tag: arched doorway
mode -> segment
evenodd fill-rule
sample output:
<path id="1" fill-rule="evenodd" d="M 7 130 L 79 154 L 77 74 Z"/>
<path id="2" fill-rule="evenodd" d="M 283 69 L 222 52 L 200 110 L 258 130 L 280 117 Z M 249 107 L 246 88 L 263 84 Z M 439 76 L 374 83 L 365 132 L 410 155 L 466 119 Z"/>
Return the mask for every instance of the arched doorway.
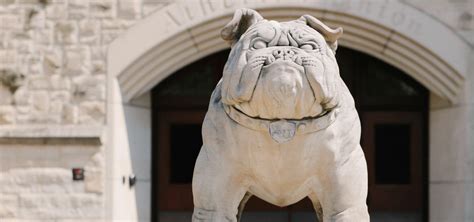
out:
<path id="1" fill-rule="evenodd" d="M 465 170 L 465 163 L 473 156 L 470 149 L 472 129 L 470 117 L 472 92 L 469 88 L 471 81 L 468 75 L 473 65 L 469 63 L 471 46 L 454 31 L 433 17 L 402 1 L 314 1 L 302 0 L 228 1 L 178 1 L 171 2 L 136 24 L 109 45 L 107 65 L 107 99 L 106 162 L 107 175 L 106 182 L 106 217 L 111 220 L 148 221 L 154 208 L 150 203 L 151 183 L 150 179 L 151 155 L 151 109 L 150 90 L 173 73 L 191 63 L 228 47 L 219 35 L 219 31 L 231 18 L 235 9 L 244 7 L 258 10 L 266 18 L 280 21 L 294 19 L 304 14 L 311 14 L 331 26 L 342 26 L 345 31 L 339 42 L 341 46 L 364 52 L 398 68 L 427 88 L 430 94 L 429 106 L 429 219 L 434 221 L 465 220 L 470 215 L 472 203 L 469 171 Z M 129 189 L 123 179 L 133 173 L 138 177 L 136 188 Z"/>
<path id="2" fill-rule="evenodd" d="M 339 48 L 337 54 L 341 75 L 354 97 L 362 123 L 362 144 L 368 162 L 369 174 L 369 190 L 368 205 L 373 216 L 372 221 L 384 221 L 397 218 L 401 221 L 426 221 L 427 195 L 427 166 L 427 138 L 428 90 L 400 70 L 366 54 L 346 48 Z M 189 212 L 193 210 L 191 187 L 192 174 L 195 160 L 202 144 L 201 133 L 201 126 L 212 90 L 219 80 L 229 51 L 223 50 L 195 62 L 179 70 L 156 86 L 152 91 L 152 113 L 153 125 L 152 129 L 153 147 L 153 186 L 154 219 L 160 218 L 159 212 Z M 270 216 L 280 217 L 281 221 L 315 221 L 309 201 L 303 201 L 285 208 L 274 207 L 254 197 L 246 207 L 246 212 L 267 212 L 259 215 L 254 213 L 248 221 L 259 221 Z M 167 215 L 160 221 L 179 220 L 171 215 Z"/>

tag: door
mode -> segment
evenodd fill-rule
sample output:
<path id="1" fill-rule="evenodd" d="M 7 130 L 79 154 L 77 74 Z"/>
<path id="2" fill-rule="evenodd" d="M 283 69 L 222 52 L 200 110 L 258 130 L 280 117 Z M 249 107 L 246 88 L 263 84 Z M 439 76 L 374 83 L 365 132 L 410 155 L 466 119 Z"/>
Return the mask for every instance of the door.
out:
<path id="1" fill-rule="evenodd" d="M 422 208 L 422 163 L 421 159 L 422 149 L 422 131 L 421 126 L 422 118 L 420 113 L 414 112 L 364 112 L 362 117 L 363 127 L 363 133 L 362 146 L 365 151 L 368 167 L 372 171 L 369 175 L 369 191 L 368 200 L 370 211 L 415 211 Z"/>
<path id="2" fill-rule="evenodd" d="M 369 189 L 367 202 L 373 219 L 377 220 L 378 215 L 390 215 L 398 221 L 428 221 L 426 212 L 427 206 L 427 144 L 428 90 L 399 70 L 383 62 L 365 54 L 344 48 L 337 53 L 342 78 L 348 86 L 354 98 L 361 121 L 362 127 L 361 143 L 367 160 L 369 177 Z"/>
<path id="3" fill-rule="evenodd" d="M 179 210 L 193 210 L 191 184 L 195 160 L 199 152 L 202 145 L 201 126 L 205 113 L 204 111 L 163 111 L 158 114 L 157 125 L 158 131 L 155 135 L 157 138 L 157 145 L 160 149 L 158 153 L 158 181 L 162 181 L 158 185 L 159 209 L 172 211 Z"/>
<path id="4" fill-rule="evenodd" d="M 202 145 L 201 128 L 212 91 L 220 78 L 228 50 L 210 56 L 178 71 L 163 81 L 152 90 L 152 107 L 153 111 L 152 118 L 153 122 L 152 133 L 152 171 L 153 176 L 152 201 L 152 209 L 157 209 L 152 214 L 152 221 L 159 221 L 159 212 L 191 212 L 193 208 L 191 182 L 195 161 Z M 174 218 L 169 221 L 176 221 Z"/>

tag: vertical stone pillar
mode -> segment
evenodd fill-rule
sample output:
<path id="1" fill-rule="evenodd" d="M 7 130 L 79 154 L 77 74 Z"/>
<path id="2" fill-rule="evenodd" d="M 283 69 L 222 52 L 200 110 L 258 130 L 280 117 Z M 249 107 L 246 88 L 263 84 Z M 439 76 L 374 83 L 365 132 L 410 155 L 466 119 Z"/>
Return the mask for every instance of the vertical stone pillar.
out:
<path id="1" fill-rule="evenodd" d="M 432 95 L 430 99 L 429 144 L 429 221 L 434 222 L 465 221 L 473 221 L 474 209 L 474 113 L 474 71 L 470 72 L 464 85 L 463 93 L 458 103 L 452 104 L 437 97 Z M 465 58 L 473 61 L 474 56 L 474 51 L 471 51 L 471 58 Z M 471 61 L 469 70 L 474 70 L 474 66 Z"/>
<path id="2" fill-rule="evenodd" d="M 107 212 L 106 219 L 112 221 L 150 221 L 151 213 L 151 121 L 151 106 L 150 95 L 146 94 L 128 103 L 122 101 L 121 94 L 115 78 L 109 79 L 108 100 L 108 125 L 109 129 L 108 134 L 109 148 L 106 155 L 109 162 L 107 169 L 107 173 L 106 184 L 108 191 L 106 199 L 106 208 Z M 137 182 L 132 188 L 129 184 L 129 175 L 136 175 Z"/>
<path id="3" fill-rule="evenodd" d="M 469 126 L 468 133 L 469 143 L 467 148 L 468 152 L 467 172 L 467 178 L 469 179 L 467 185 L 467 190 L 465 202 L 465 217 L 466 217 L 465 221 L 474 221 L 474 61 L 474 49 L 471 49 L 471 55 L 468 61 L 470 61 L 470 69 L 469 67 L 470 72 L 468 77 L 469 85 L 468 93 L 469 103 Z"/>

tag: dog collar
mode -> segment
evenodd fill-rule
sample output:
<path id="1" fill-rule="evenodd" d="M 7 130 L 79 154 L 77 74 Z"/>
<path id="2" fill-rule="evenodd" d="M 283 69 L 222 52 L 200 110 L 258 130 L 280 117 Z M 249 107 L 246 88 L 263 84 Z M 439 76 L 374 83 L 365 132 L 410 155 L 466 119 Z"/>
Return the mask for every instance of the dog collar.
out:
<path id="1" fill-rule="evenodd" d="M 331 125 L 335 120 L 339 110 L 338 108 L 333 109 L 317 117 L 296 120 L 290 119 L 279 119 L 271 120 L 252 117 L 249 116 L 234 107 L 235 106 L 224 105 L 225 112 L 230 118 L 239 124 L 247 128 L 258 131 L 264 131 L 269 132 L 273 139 L 279 143 L 290 141 L 296 134 L 305 134 L 319 131 L 324 129 Z"/>

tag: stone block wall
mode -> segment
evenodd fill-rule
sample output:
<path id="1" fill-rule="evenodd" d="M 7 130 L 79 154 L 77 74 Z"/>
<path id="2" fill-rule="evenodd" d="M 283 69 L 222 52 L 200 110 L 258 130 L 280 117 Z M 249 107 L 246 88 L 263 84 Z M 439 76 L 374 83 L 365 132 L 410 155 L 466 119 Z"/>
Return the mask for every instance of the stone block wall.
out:
<path id="1" fill-rule="evenodd" d="M 103 125 L 105 120 L 106 74 L 105 65 L 106 61 L 107 45 L 121 33 L 140 19 L 166 3 L 162 1 L 152 1 L 146 2 L 126 0 L 0 0 L 0 125 L 29 124 L 46 124 L 53 125 L 60 124 Z"/>
<path id="2" fill-rule="evenodd" d="M 26 139 L 2 139 L 0 146 L 0 167 L 0 221 L 21 221 L 25 220 L 40 221 L 65 221 L 73 219 L 81 219 L 100 220 L 104 218 L 104 158 L 101 151 L 101 147 L 98 139 L 84 139 L 73 141 L 66 139 Z M 76 167 L 84 168 L 85 176 L 83 181 L 73 181 L 71 169 Z"/>
<path id="3" fill-rule="evenodd" d="M 101 0 L 0 0 L 0 221 L 106 221 L 105 196 L 105 175 L 104 150 L 106 146 L 102 140 L 106 116 L 106 57 L 108 44 L 137 21 L 157 9 L 165 5 L 165 1 Z M 72 169 L 76 167 L 85 168 L 85 181 L 72 181 Z M 103 130 L 95 134 L 90 132 L 98 128 Z"/>
<path id="4" fill-rule="evenodd" d="M 405 3 L 413 6 L 420 10 L 420 12 L 429 14 L 454 30 L 467 41 L 474 45 L 474 0 L 403 0 Z"/>

